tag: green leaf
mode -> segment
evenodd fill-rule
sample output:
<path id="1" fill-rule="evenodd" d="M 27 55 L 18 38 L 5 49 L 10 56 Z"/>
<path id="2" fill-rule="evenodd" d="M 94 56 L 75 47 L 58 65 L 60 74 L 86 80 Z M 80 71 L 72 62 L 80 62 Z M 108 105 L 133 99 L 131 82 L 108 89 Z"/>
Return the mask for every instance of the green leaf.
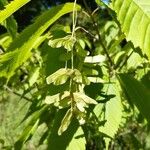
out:
<path id="1" fill-rule="evenodd" d="M 5 9 L 0 11 L 0 23 L 1 23 L 7 18 L 10 16 L 16 11 L 24 5 L 30 1 L 31 0 L 15 0 L 13 1 L 5 7 Z"/>
<path id="2" fill-rule="evenodd" d="M 74 72 L 74 70 L 70 69 L 62 68 L 58 70 L 54 73 L 46 78 L 47 83 L 49 84 L 54 83 L 54 85 L 57 85 L 64 84 Z"/>
<path id="3" fill-rule="evenodd" d="M 7 34 L 2 34 L 0 37 L 0 44 L 4 50 L 4 52 L 12 41 L 12 38 L 8 35 L 10 34 L 5 33 Z"/>
<path id="4" fill-rule="evenodd" d="M 85 47 L 85 42 L 81 39 L 77 39 L 78 43 L 77 41 L 75 45 L 76 52 L 78 56 L 83 57 L 83 59 L 86 57 L 88 52 L 84 49 L 82 48 Z M 81 43 L 81 41 L 82 41 L 82 42 Z"/>
<path id="5" fill-rule="evenodd" d="M 88 85 L 90 84 L 90 82 L 86 76 L 81 73 L 78 69 L 74 69 L 74 72 L 72 76 L 73 77 L 73 81 L 75 81 L 77 83 Z"/>
<path id="6" fill-rule="evenodd" d="M 41 35 L 40 38 L 39 36 L 35 42 L 33 47 L 35 48 L 33 49 L 38 49 L 41 44 L 49 37 L 49 33 L 45 33 L 47 34 Z"/>
<path id="7" fill-rule="evenodd" d="M 100 0 L 95 0 L 95 1 L 99 6 L 103 6 L 103 2 Z"/>
<path id="8" fill-rule="evenodd" d="M 5 76 L 9 78 L 10 75 L 11 77 L 12 73 L 13 75 L 12 70 L 14 71 L 13 67 L 14 68 L 16 68 L 18 64 L 18 63 L 17 61 L 22 59 L 18 56 L 20 56 L 19 54 L 22 52 L 18 51 L 12 51 L 14 52 L 10 52 L 6 54 L 0 56 L 0 68 L 1 72 L 0 73 L 0 77 L 3 76 Z M 28 55 L 28 57 L 32 55 L 28 54 L 27 57 Z"/>
<path id="9" fill-rule="evenodd" d="M 114 97 L 112 98 L 106 103 L 105 108 L 106 112 L 105 110 L 105 116 L 106 124 L 105 122 L 104 126 L 100 126 L 99 129 L 100 131 L 113 138 L 117 132 L 119 128 L 119 126 L 121 122 L 123 109 L 121 101 L 121 99 L 119 91 L 120 91 L 119 87 L 116 82 L 115 84 L 110 84 L 108 85 L 107 94 L 110 95 L 114 95 Z M 105 140 L 107 147 L 109 144 L 110 139 L 106 138 Z M 101 107 L 97 107 L 97 109 L 101 109 Z M 97 112 L 97 110 L 94 111 Z M 98 116 L 97 113 L 96 115 Z M 99 113 L 101 113 L 100 111 Z"/>
<path id="10" fill-rule="evenodd" d="M 70 78 L 74 79 L 72 80 L 78 83 L 89 84 L 88 79 L 86 79 L 86 77 L 82 75 L 80 71 L 76 69 L 62 68 L 58 70 L 46 78 L 47 83 L 49 84 L 53 83 L 55 85 L 60 85 L 66 83 L 69 78 Z"/>
<path id="11" fill-rule="evenodd" d="M 100 129 L 100 131 L 104 133 L 113 138 L 116 133 L 117 133 L 119 126 L 121 122 L 123 107 L 122 109 L 121 99 L 119 91 L 120 90 L 117 85 L 118 84 L 109 84 L 108 87 L 107 95 L 114 95 L 114 97 L 109 100 L 106 104 L 105 109 L 106 107 L 105 118 L 106 122 L 103 128 L 102 126 L 98 129 Z"/>
<path id="12" fill-rule="evenodd" d="M 67 150 L 84 150 L 85 148 L 86 143 L 85 138 L 83 135 L 84 135 L 84 134 L 81 127 L 80 126 L 74 135 L 73 139 L 71 140 L 68 147 L 67 146 Z"/>
<path id="13" fill-rule="evenodd" d="M 135 68 L 136 69 L 139 65 L 140 67 L 143 62 L 143 58 L 137 53 L 132 53 L 132 54 L 129 59 L 128 58 L 127 65 L 128 69 Z"/>
<path id="14" fill-rule="evenodd" d="M 117 14 L 117 17 L 121 25 L 122 30 L 125 34 L 127 38 L 128 41 L 132 41 L 135 47 L 139 47 L 142 49 L 143 53 L 147 55 L 150 59 L 150 37 L 149 39 L 150 31 L 150 1 L 148 0 L 113 0 L 112 3 L 112 7 Z"/>
<path id="15" fill-rule="evenodd" d="M 73 48 L 74 44 L 76 40 L 75 38 L 70 35 L 68 35 L 62 38 L 58 38 L 53 40 L 50 40 L 48 44 L 53 48 L 58 48 L 63 47 L 69 51 L 71 51 Z"/>
<path id="16" fill-rule="evenodd" d="M 89 97 L 83 93 L 78 92 L 74 92 L 76 93 L 73 93 L 75 101 L 78 103 L 78 102 L 83 101 L 88 104 L 97 104 L 97 102 L 93 99 Z"/>
<path id="17" fill-rule="evenodd" d="M 71 122 L 71 123 L 66 131 L 60 136 L 58 134 L 58 130 L 60 126 L 61 122 L 64 117 L 64 116 L 66 113 L 66 109 L 61 109 L 63 110 L 60 110 L 56 113 L 54 123 L 51 130 L 50 135 L 47 141 L 48 141 L 48 148 L 46 149 L 55 150 L 59 149 L 62 150 L 66 150 L 66 149 L 72 140 L 79 126 L 78 122 L 77 120 L 73 118 Z"/>
<path id="18" fill-rule="evenodd" d="M 86 109 L 87 105 L 83 100 L 79 100 L 76 102 L 76 106 L 80 112 L 85 112 L 85 107 Z"/>
<path id="19" fill-rule="evenodd" d="M 101 92 L 103 85 L 103 84 L 95 82 L 93 83 L 92 81 L 91 84 L 84 87 L 85 94 L 89 96 L 94 99 L 97 99 L 97 97 Z"/>
<path id="20" fill-rule="evenodd" d="M 122 88 L 127 96 L 128 100 L 134 104 L 136 105 L 136 106 L 144 117 L 149 121 L 150 121 L 150 110 L 149 112 L 150 106 L 150 93 L 148 89 L 139 81 L 135 79 L 129 75 L 125 74 L 119 74 L 119 81 L 122 87 Z"/>
<path id="21" fill-rule="evenodd" d="M 7 29 L 8 33 L 13 37 L 11 38 L 15 38 L 17 34 L 17 23 L 13 16 L 11 16 L 9 17 L 0 24 L 5 26 L 4 27 Z M 8 5 L 8 1 L 7 0 L 4 0 L 0 1 L 0 10 L 2 6 L 2 8 L 6 5 Z"/>
<path id="22" fill-rule="evenodd" d="M 67 52 L 63 53 L 61 56 L 60 54 L 59 60 L 62 61 L 67 61 L 71 59 L 71 52 Z"/>
<path id="23" fill-rule="evenodd" d="M 63 93 L 59 93 L 51 96 L 46 96 L 45 101 L 46 104 L 53 104 L 54 102 L 54 106 L 58 107 L 60 109 L 70 106 L 71 102 L 70 93 L 71 92 L 65 91 Z"/>
<path id="24" fill-rule="evenodd" d="M 59 101 L 60 95 L 60 93 L 54 95 L 52 96 L 46 96 L 45 101 L 46 104 L 52 104 L 58 101 Z"/>
<path id="25" fill-rule="evenodd" d="M 32 86 L 37 80 L 39 76 L 40 71 L 39 73 L 40 69 L 38 66 L 38 69 L 37 67 L 31 75 L 29 79 L 29 85 Z"/>
<path id="26" fill-rule="evenodd" d="M 67 4 L 57 6 L 50 9 L 45 12 L 39 17 L 36 19 L 35 23 L 25 29 L 10 45 L 8 49 L 8 51 L 14 51 L 5 54 L 1 56 L 0 57 L 1 62 L 0 63 L 0 69 L 2 72 L 0 73 L 0 77 L 3 76 L 9 78 L 13 75 L 16 68 L 17 68 L 30 57 L 31 51 L 33 47 L 34 47 L 37 40 L 47 28 L 57 20 L 63 15 L 72 11 L 73 9 L 73 3 L 65 3 Z M 79 10 L 80 8 L 77 4 L 76 8 Z M 9 59 L 10 57 L 8 56 L 11 56 L 11 59 Z"/>
<path id="27" fill-rule="evenodd" d="M 15 150 L 21 150 L 24 143 L 24 141 L 25 143 L 27 139 L 28 141 L 29 136 L 33 135 L 37 128 L 38 128 L 39 120 L 40 116 L 45 112 L 46 109 L 47 111 L 47 106 L 43 106 L 42 108 L 34 112 L 28 119 L 29 120 L 25 128 L 17 141 L 16 140 L 15 146 Z"/>
<path id="28" fill-rule="evenodd" d="M 17 27 L 18 29 L 17 23 L 13 16 L 10 16 L 6 21 L 6 29 L 7 29 L 9 34 L 11 35 L 13 39 L 16 38 L 17 34 Z"/>
<path id="29" fill-rule="evenodd" d="M 52 74 L 58 70 L 59 69 L 64 67 L 65 66 L 65 62 L 60 61 L 59 59 L 60 55 L 64 54 L 66 51 L 65 49 L 59 48 L 60 49 L 50 47 L 50 45 L 49 47 L 47 42 L 49 41 L 45 41 L 44 44 L 42 44 L 40 48 L 39 48 L 42 53 L 43 51 L 42 56 L 42 58 L 44 62 L 45 65 L 41 68 L 44 70 L 44 74 L 47 76 L 51 75 Z"/>
<path id="30" fill-rule="evenodd" d="M 82 80 L 82 75 L 80 71 L 76 69 L 74 69 L 74 75 L 73 80 L 78 83 L 81 83 L 82 85 L 83 78 Z"/>
<path id="31" fill-rule="evenodd" d="M 121 63 L 124 58 L 126 54 L 125 51 L 121 51 L 117 53 L 114 59 L 114 62 L 117 67 L 120 63 Z"/>
<path id="32" fill-rule="evenodd" d="M 66 131 L 71 122 L 73 114 L 72 113 L 71 109 L 69 109 L 66 113 L 62 121 L 58 131 L 58 135 L 60 135 L 65 131 Z"/>

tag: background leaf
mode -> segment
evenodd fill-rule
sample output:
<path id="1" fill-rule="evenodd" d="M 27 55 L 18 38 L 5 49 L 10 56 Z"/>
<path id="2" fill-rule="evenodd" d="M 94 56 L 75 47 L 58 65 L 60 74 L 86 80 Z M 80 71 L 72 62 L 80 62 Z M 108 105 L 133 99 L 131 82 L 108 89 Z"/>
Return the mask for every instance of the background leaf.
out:
<path id="1" fill-rule="evenodd" d="M 150 110 L 149 112 L 150 106 L 150 93 L 149 91 L 142 83 L 131 76 L 126 74 L 119 74 L 119 80 L 122 87 L 125 92 L 126 95 L 127 93 L 127 98 L 129 98 L 129 102 L 130 101 L 134 104 L 136 105 L 139 110 L 148 121 L 150 121 Z"/>

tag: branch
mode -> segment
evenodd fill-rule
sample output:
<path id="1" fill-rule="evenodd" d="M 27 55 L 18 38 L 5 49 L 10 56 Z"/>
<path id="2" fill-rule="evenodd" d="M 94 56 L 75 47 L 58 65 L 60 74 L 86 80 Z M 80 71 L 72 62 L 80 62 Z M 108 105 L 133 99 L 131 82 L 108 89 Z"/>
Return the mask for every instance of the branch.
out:
<path id="1" fill-rule="evenodd" d="M 94 17 L 92 15 L 91 11 L 88 6 L 86 2 L 86 0 L 83 0 L 83 2 L 89 14 L 94 26 L 98 36 L 99 40 L 100 43 L 103 49 L 103 50 L 105 53 L 109 61 L 110 67 L 112 70 L 114 68 L 114 64 L 110 56 L 109 55 L 109 54 L 103 42 L 102 43 L 102 38 L 99 32 L 99 30 L 96 22 L 95 21 Z"/>
<path id="2" fill-rule="evenodd" d="M 4 86 L 6 90 L 22 98 L 23 98 L 29 102 L 32 102 L 32 100 L 25 96 L 23 96 L 19 93 L 14 91 L 7 86 Z"/>

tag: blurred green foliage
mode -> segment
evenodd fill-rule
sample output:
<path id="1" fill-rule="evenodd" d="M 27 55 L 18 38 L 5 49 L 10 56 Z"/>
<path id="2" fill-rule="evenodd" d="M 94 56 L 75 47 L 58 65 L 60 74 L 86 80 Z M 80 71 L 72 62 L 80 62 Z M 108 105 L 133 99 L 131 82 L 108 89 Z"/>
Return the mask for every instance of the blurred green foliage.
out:
<path id="1" fill-rule="evenodd" d="M 18 150 L 44 150 L 49 149 L 54 150 L 58 149 L 65 150 L 84 149 L 89 150 L 108 149 L 112 150 L 133 149 L 150 149 L 149 118 L 149 84 L 150 66 L 147 49 L 149 40 L 148 34 L 140 30 L 146 41 L 134 40 L 136 34 L 132 24 L 141 19 L 136 19 L 142 14 L 145 16 L 149 15 L 146 10 L 150 6 L 138 1 L 129 0 L 132 4 L 133 8 L 129 14 L 125 13 L 124 9 L 120 9 L 118 5 L 127 6 L 130 4 L 119 0 L 114 0 L 108 5 L 102 1 L 95 0 L 89 1 L 84 0 L 76 2 L 80 5 L 74 5 L 73 0 L 52 1 L 42 0 L 32 0 L 26 4 L 22 2 L 24 6 L 20 9 L 13 13 L 13 10 L 4 9 L 8 3 L 12 4 L 12 1 L 0 0 L 0 10 L 6 10 L 7 14 L 13 15 L 1 23 L 0 30 L 0 115 L 0 149 L 9 150 L 13 149 Z M 131 20 L 136 5 L 141 6 L 139 11 L 140 15 L 134 18 L 135 22 Z M 124 20 L 122 16 L 126 16 L 131 22 Z M 148 18 L 144 23 L 150 22 Z M 145 44 L 144 48 L 138 48 Z M 15 0 L 17 5 L 20 1 Z M 76 8 L 81 11 L 76 12 Z M 58 5 L 63 3 L 65 5 Z M 119 14 L 122 14 L 120 18 Z"/>

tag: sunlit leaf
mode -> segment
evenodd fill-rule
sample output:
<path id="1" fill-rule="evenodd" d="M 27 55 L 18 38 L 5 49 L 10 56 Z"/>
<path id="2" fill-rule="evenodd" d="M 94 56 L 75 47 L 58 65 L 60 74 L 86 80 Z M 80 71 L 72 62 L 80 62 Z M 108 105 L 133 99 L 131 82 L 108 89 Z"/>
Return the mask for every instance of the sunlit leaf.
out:
<path id="1" fill-rule="evenodd" d="M 74 76 L 73 80 L 78 83 L 82 83 L 82 75 L 80 71 L 76 69 L 74 69 Z"/>
<path id="2" fill-rule="evenodd" d="M 76 104 L 76 105 L 80 112 L 85 112 L 85 107 L 87 107 L 87 104 L 83 101 L 78 101 Z"/>
<path id="3" fill-rule="evenodd" d="M 71 140 L 67 148 L 67 150 L 84 150 L 85 148 L 86 140 L 85 142 L 85 137 L 83 136 L 84 134 L 81 127 L 80 126 L 74 135 L 73 139 Z"/>
<path id="4" fill-rule="evenodd" d="M 63 47 L 69 51 L 71 51 L 73 48 L 75 41 L 76 41 L 75 38 L 70 35 L 66 36 L 62 38 L 58 38 L 53 40 L 50 40 L 48 44 L 52 47 L 54 48 L 58 48 Z"/>
<path id="5" fill-rule="evenodd" d="M 132 41 L 135 47 L 139 47 L 142 49 L 143 53 L 147 55 L 150 59 L 150 37 L 149 39 L 150 31 L 150 1 L 148 0 L 112 0 L 112 7 L 117 14 L 117 17 L 121 25 L 121 27 L 126 36 L 128 41 Z"/>
<path id="6" fill-rule="evenodd" d="M 29 82 L 30 86 L 32 86 L 37 80 L 39 76 L 39 72 L 40 68 L 38 68 L 40 67 L 36 68 L 31 76 L 30 75 Z"/>
<path id="7" fill-rule="evenodd" d="M 64 84 L 74 72 L 74 70 L 70 69 L 62 68 L 56 71 L 56 72 L 49 76 L 48 76 L 46 80 L 48 84 L 54 83 L 56 85 Z"/>
<path id="8" fill-rule="evenodd" d="M 71 104 L 70 92 L 66 91 L 62 92 L 64 93 L 60 93 L 50 96 L 46 96 L 45 101 L 46 104 L 54 104 L 54 106 L 58 107 L 60 109 L 67 107 Z"/>
<path id="9" fill-rule="evenodd" d="M 78 102 L 83 101 L 88 104 L 97 104 L 97 102 L 93 99 L 89 97 L 83 93 L 78 92 L 74 92 L 76 93 L 73 93 L 75 101 Z"/>
<path id="10" fill-rule="evenodd" d="M 30 1 L 31 0 L 14 0 L 6 6 L 5 9 L 0 11 L 0 23 L 10 16 L 21 7 Z"/>
<path id="11" fill-rule="evenodd" d="M 102 132 L 108 135 L 113 138 L 116 133 L 117 133 L 119 126 L 121 122 L 123 108 L 122 106 L 121 99 L 119 91 L 120 91 L 119 86 L 118 86 L 114 84 L 109 84 L 108 87 L 107 93 L 108 95 L 112 94 L 115 96 L 112 98 L 107 102 L 106 103 L 106 109 L 105 116 L 106 122 L 104 126 L 99 128 L 101 132 Z"/>
<path id="12" fill-rule="evenodd" d="M 97 63 L 104 62 L 106 60 L 105 56 L 101 55 L 96 55 L 98 56 L 87 56 L 84 61 L 86 63 Z"/>
<path id="13" fill-rule="evenodd" d="M 46 96 L 45 101 L 46 104 L 52 104 L 58 101 L 59 101 L 60 96 L 59 92 L 58 94 L 51 96 Z"/>
<path id="14" fill-rule="evenodd" d="M 106 123 L 105 122 L 104 126 L 100 126 L 99 129 L 99 130 L 104 133 L 110 137 L 114 138 L 114 137 L 118 130 L 121 123 L 122 116 L 123 110 L 122 104 L 121 102 L 120 89 L 116 82 L 115 84 L 109 84 L 108 86 L 107 93 L 108 95 L 112 94 L 115 96 L 112 98 L 107 102 L 106 101 L 105 111 L 106 109 L 105 113 L 105 117 Z M 109 142 L 110 141 L 107 137 L 105 140 L 107 146 L 108 148 Z M 101 113 L 100 111 L 99 113 Z M 100 108 L 101 110 L 101 107 Z"/>

